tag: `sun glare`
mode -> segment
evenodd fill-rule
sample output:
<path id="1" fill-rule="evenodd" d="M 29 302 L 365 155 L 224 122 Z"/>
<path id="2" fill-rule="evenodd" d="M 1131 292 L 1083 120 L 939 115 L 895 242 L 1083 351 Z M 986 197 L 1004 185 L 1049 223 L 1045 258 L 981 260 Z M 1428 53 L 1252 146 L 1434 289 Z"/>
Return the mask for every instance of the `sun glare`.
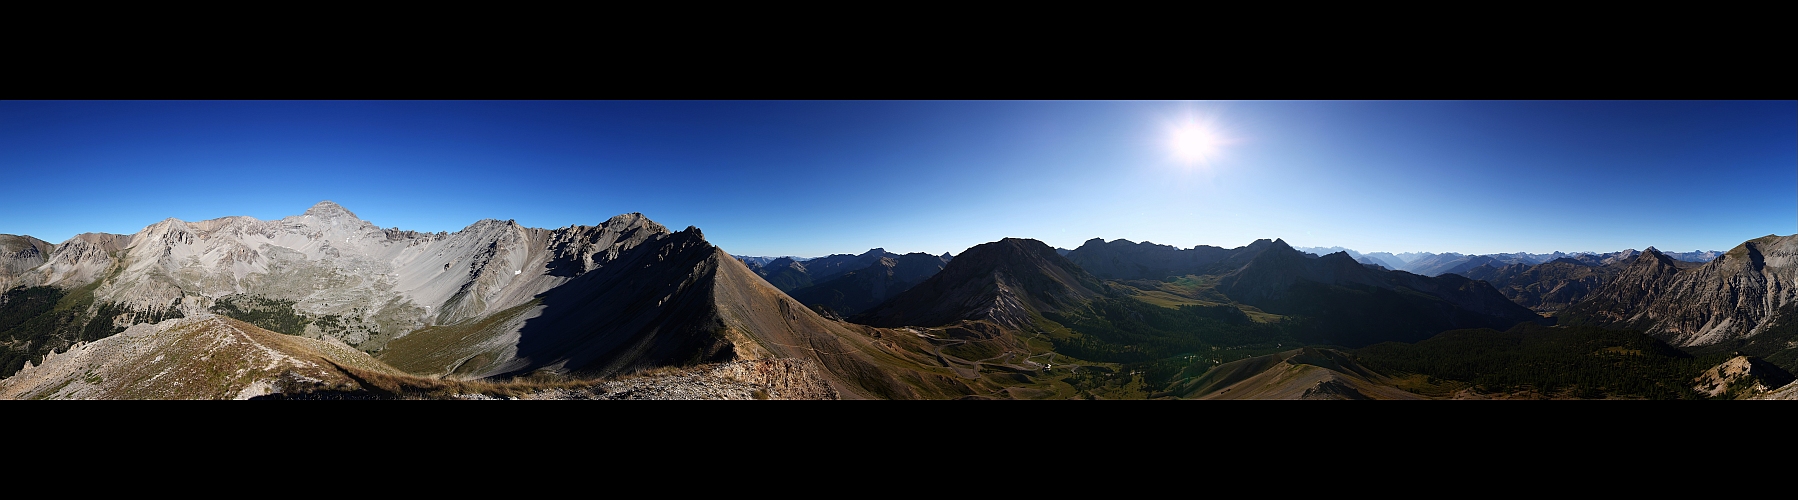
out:
<path id="1" fill-rule="evenodd" d="M 1189 123 L 1177 126 L 1171 130 L 1169 144 L 1175 156 L 1179 159 L 1189 164 L 1204 164 L 1214 161 L 1217 157 L 1225 141 L 1213 130 L 1203 125 Z"/>

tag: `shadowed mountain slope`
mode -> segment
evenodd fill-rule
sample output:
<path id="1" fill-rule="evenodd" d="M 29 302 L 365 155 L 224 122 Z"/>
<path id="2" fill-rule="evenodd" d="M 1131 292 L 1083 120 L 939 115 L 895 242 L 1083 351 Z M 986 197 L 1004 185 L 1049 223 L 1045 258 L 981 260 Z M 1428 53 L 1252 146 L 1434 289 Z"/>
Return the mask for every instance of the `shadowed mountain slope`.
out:
<path id="1" fill-rule="evenodd" d="M 1514 302 L 1540 313 L 1553 313 L 1580 301 L 1618 275 L 1624 266 L 1618 264 L 1598 265 L 1570 258 L 1560 258 L 1553 261 L 1536 265 L 1511 264 L 1498 267 L 1483 265 L 1468 270 L 1461 274 L 1471 279 L 1489 282 L 1502 294 Z"/>
<path id="2" fill-rule="evenodd" d="M 1452 275 L 1430 278 L 1363 265 L 1342 252 L 1316 258 L 1291 248 L 1282 240 L 1259 240 L 1250 245 L 1230 250 L 1202 247 L 1196 250 L 1180 250 L 1160 245 L 1092 240 L 1063 259 L 1056 259 L 1053 250 L 1032 240 L 1008 240 L 971 249 L 925 283 L 852 320 L 877 326 L 940 325 L 964 319 L 998 318 L 994 322 L 1016 328 L 1031 324 L 1030 313 L 1069 312 L 1112 293 L 1107 286 L 1075 264 L 1076 255 L 1119 276 L 1141 276 L 1177 272 L 1204 272 L 1216 277 L 1214 290 L 1229 299 L 1273 314 L 1299 316 L 1286 331 L 1305 342 L 1357 346 L 1392 340 L 1415 341 L 1448 329 L 1485 327 L 1504 328 L 1540 317 L 1503 297 L 1487 284 Z M 1087 329 L 1106 330 L 1119 340 L 1130 333 L 1115 326 L 1146 315 L 1118 310 L 1119 318 L 1092 321 Z M 1102 315 L 1125 304 L 1091 311 Z M 1029 283 L 1017 277 L 1037 277 Z"/>
<path id="3" fill-rule="evenodd" d="M 781 257 L 770 262 L 765 265 L 752 268 L 755 272 L 777 288 L 783 291 L 790 291 L 811 286 L 815 284 L 805 264 L 788 257 Z"/>
<path id="4" fill-rule="evenodd" d="M 859 255 L 835 254 L 811 259 L 804 261 L 806 272 L 814 283 L 822 283 L 836 278 L 843 275 L 876 264 L 881 258 L 895 258 L 900 256 L 887 251 L 882 248 L 873 248 Z"/>
<path id="5" fill-rule="evenodd" d="M 1000 241 L 978 245 L 957 256 L 935 275 L 886 302 L 851 319 L 857 323 L 886 327 L 947 325 L 962 320 L 986 320 L 1013 329 L 1032 324 L 1032 313 L 1059 311 L 1105 295 L 1106 285 L 1038 240 L 1007 238 Z"/>
<path id="6" fill-rule="evenodd" d="M 757 274 L 784 292 L 790 292 L 830 281 L 846 274 L 878 264 L 881 259 L 902 257 L 880 248 L 876 248 L 859 255 L 837 254 L 806 260 L 802 262 L 788 256 L 772 260 L 763 265 L 749 267 Z"/>
<path id="7" fill-rule="evenodd" d="M 1278 240 L 1238 269 L 1219 278 L 1217 290 L 1233 299 L 1273 313 L 1308 318 L 1293 334 L 1308 342 L 1356 347 L 1389 340 L 1412 342 L 1445 330 L 1460 328 L 1507 328 L 1520 322 L 1540 320 L 1537 315 L 1505 298 L 1488 284 L 1451 274 L 1432 278 L 1400 271 L 1387 271 L 1360 264 L 1343 252 L 1312 259 Z"/>
<path id="8" fill-rule="evenodd" d="M 421 332 L 395 342 L 380 358 L 408 371 L 474 377 L 518 375 L 542 369 L 606 377 L 659 366 L 684 366 L 743 359 L 801 358 L 816 362 L 834 388 L 848 397 L 909 398 L 918 395 L 891 373 L 902 372 L 907 363 L 874 347 L 856 327 L 825 320 L 753 274 L 745 265 L 705 241 L 697 229 L 689 228 L 620 254 L 614 264 L 584 274 L 501 317 Z"/>
<path id="9" fill-rule="evenodd" d="M 1268 355 L 1253 357 L 1219 365 L 1200 376 L 1182 379 L 1164 392 L 1156 394 L 1193 399 L 1360 400 L 1372 399 L 1389 400 L 1418 400 L 1427 398 L 1394 387 L 1389 378 L 1362 366 L 1347 355 L 1332 349 L 1319 349 L 1307 347 Z"/>
<path id="10" fill-rule="evenodd" d="M 1259 240 L 1244 247 L 1229 249 L 1205 245 L 1187 249 L 1147 242 L 1135 243 L 1122 239 L 1107 242 L 1095 237 L 1066 254 L 1066 258 L 1100 279 L 1160 279 L 1170 276 L 1210 274 L 1210 268 L 1234 256 L 1251 255 L 1272 243 L 1267 240 Z"/>
<path id="11" fill-rule="evenodd" d="M 852 316 L 875 306 L 924 281 L 938 272 L 946 265 L 947 259 L 923 253 L 913 253 L 894 257 L 883 257 L 868 267 L 841 275 L 833 279 L 807 287 L 788 291 L 792 297 L 804 304 L 823 306 L 840 316 Z"/>

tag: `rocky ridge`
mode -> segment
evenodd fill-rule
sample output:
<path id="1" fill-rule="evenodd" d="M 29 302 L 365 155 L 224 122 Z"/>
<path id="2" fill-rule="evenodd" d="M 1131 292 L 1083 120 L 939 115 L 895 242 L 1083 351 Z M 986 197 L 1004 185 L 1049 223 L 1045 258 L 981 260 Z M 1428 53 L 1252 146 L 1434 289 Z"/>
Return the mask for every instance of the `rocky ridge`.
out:
<path id="1" fill-rule="evenodd" d="M 1573 321 L 1611 327 L 1639 329 L 1681 347 L 1705 346 L 1730 340 L 1754 337 L 1775 320 L 1777 316 L 1798 307 L 1798 236 L 1768 236 L 1744 242 L 1709 263 L 1690 268 L 1651 248 L 1638 256 L 1614 279 L 1580 303 L 1568 308 L 1561 314 Z"/>

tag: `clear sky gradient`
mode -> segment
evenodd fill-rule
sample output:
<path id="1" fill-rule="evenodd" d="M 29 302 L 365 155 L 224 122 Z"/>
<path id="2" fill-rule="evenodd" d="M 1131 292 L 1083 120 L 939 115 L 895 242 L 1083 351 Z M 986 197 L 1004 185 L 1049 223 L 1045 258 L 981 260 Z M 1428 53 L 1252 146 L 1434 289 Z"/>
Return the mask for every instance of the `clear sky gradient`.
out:
<path id="1" fill-rule="evenodd" d="M 954 252 L 1006 237 L 1027 237 L 1070 249 L 1093 237 L 1234 248 L 1260 238 L 1282 238 L 1295 246 L 1339 246 L 1364 251 L 1497 252 L 1607 251 L 1654 246 L 1667 251 L 1726 250 L 1750 238 L 1798 233 L 1798 102 L 35 102 L 0 101 L 0 169 L 5 185 L 0 231 L 60 242 L 80 232 L 132 233 L 167 217 L 193 221 L 236 215 L 278 220 L 328 198 L 380 227 L 453 232 L 486 217 L 546 228 L 598 223 L 620 213 L 641 212 L 674 230 L 698 225 L 711 242 L 734 254 L 817 256 L 883 247 L 893 252 Z"/>

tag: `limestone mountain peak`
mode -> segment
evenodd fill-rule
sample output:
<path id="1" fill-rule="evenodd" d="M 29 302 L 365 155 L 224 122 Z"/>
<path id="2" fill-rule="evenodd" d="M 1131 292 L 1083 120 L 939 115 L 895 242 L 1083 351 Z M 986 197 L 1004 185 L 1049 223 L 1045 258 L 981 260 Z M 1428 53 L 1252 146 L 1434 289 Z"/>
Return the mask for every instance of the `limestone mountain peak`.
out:
<path id="1" fill-rule="evenodd" d="M 359 219 L 354 213 L 335 203 L 329 200 L 325 200 L 317 203 L 302 214 L 306 215 L 324 218 L 347 215 L 349 218 Z"/>

